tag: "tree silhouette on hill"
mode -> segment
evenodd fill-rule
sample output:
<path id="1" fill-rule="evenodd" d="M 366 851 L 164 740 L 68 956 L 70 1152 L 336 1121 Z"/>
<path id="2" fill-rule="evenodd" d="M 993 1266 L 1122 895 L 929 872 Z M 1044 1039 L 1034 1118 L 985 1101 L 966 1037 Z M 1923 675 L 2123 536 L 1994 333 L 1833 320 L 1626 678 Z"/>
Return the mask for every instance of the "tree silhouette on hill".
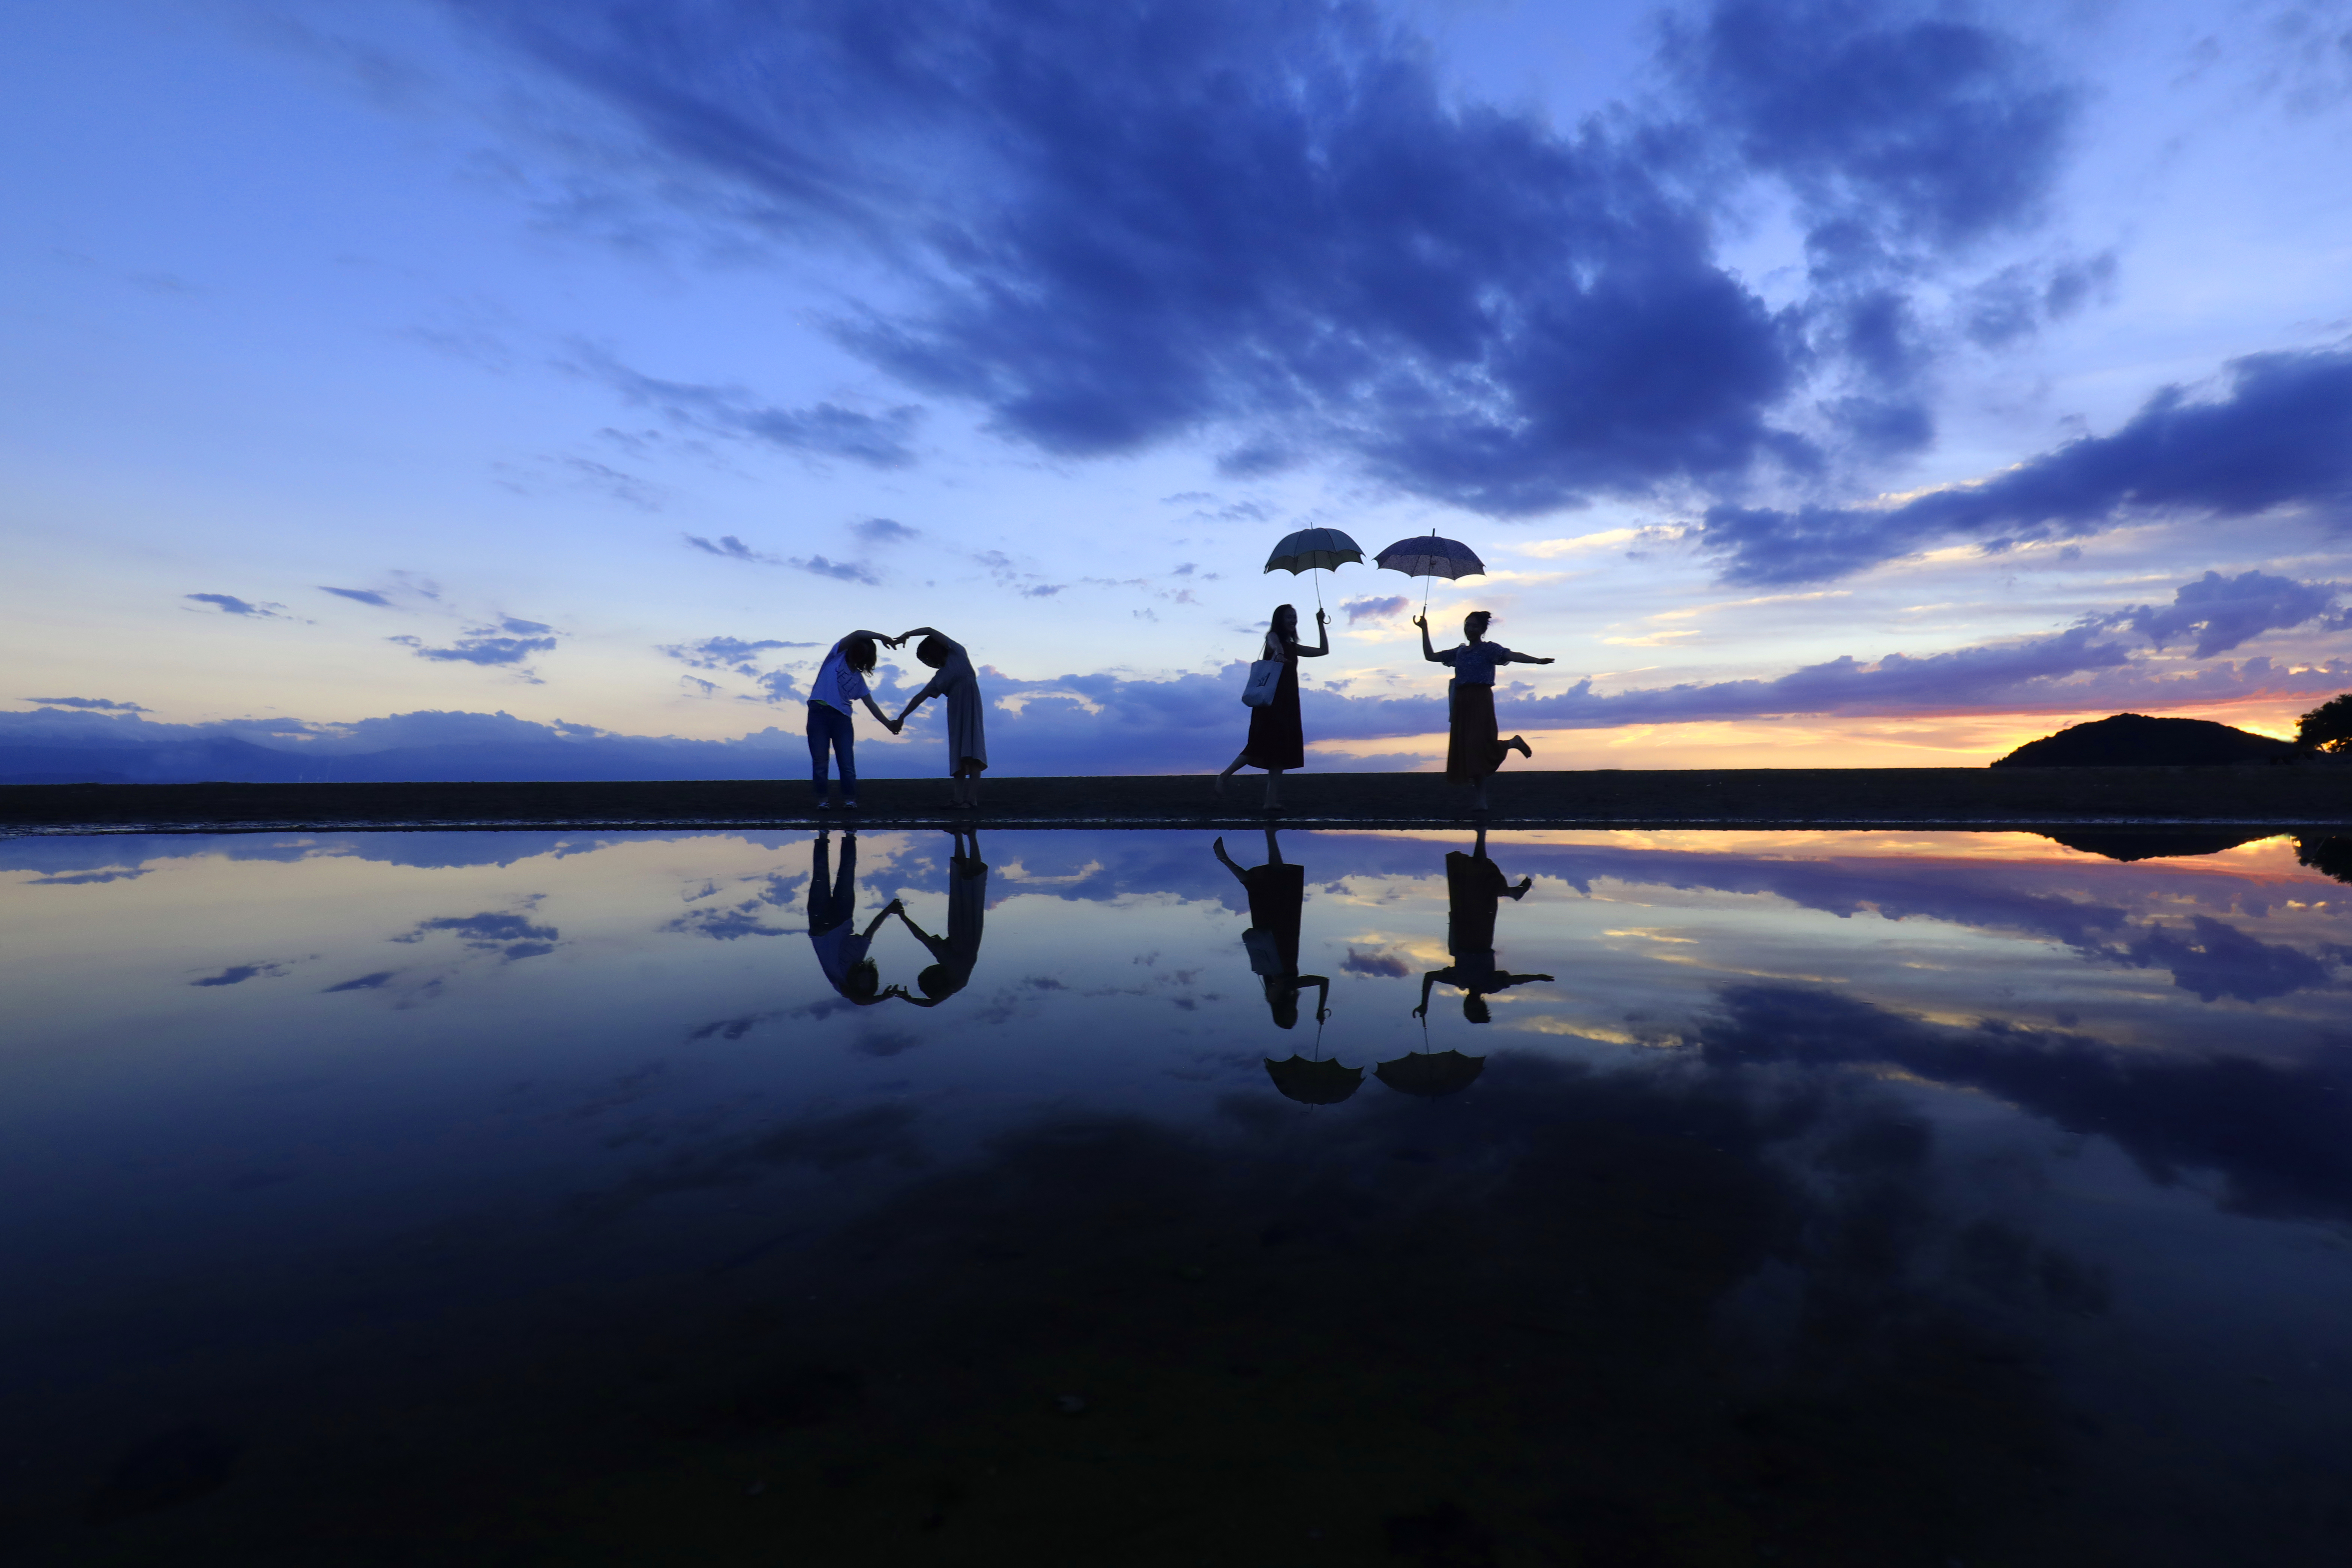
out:
<path id="1" fill-rule="evenodd" d="M 2345 693 L 2300 716 L 2296 738 L 2298 746 L 2332 752 L 2341 752 L 2352 749 L 2352 693 Z"/>

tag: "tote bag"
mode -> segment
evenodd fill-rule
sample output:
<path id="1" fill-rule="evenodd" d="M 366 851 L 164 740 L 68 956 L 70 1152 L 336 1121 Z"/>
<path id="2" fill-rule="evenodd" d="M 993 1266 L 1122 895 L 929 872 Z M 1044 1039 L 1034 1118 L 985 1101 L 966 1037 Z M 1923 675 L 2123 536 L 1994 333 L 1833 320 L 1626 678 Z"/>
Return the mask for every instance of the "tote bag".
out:
<path id="1" fill-rule="evenodd" d="M 1242 696 L 1242 702 L 1254 708 L 1266 707 L 1273 702 L 1279 686 L 1285 664 L 1282 659 L 1265 658 L 1252 663 Z"/>

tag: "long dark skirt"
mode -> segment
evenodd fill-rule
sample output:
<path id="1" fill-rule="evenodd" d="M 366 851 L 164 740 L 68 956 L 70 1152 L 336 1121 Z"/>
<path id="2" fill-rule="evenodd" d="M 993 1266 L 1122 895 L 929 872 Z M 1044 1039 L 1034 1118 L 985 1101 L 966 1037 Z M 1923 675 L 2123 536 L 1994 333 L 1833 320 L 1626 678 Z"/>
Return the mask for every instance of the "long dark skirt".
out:
<path id="1" fill-rule="evenodd" d="M 1303 733 L 1297 666 L 1296 660 L 1286 662 L 1273 700 L 1265 707 L 1253 709 L 1246 742 L 1242 754 L 1243 764 L 1270 770 L 1296 770 L 1304 766 Z"/>
<path id="2" fill-rule="evenodd" d="M 1494 687 L 1483 684 L 1457 684 L 1454 689 L 1445 777 L 1458 784 L 1477 784 L 1496 772 L 1508 752 L 1499 741 L 1494 705 Z"/>

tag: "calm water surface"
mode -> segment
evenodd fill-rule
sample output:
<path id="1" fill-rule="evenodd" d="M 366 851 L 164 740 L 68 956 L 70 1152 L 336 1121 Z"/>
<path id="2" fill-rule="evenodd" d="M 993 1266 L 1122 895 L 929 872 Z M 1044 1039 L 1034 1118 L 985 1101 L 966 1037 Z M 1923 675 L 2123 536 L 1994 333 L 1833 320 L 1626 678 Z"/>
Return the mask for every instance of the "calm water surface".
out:
<path id="1" fill-rule="evenodd" d="M 55 1563 L 2028 1564 L 2340 1563 L 2352 1530 L 2352 1032 L 2344 1021 L 2352 890 L 2299 862 L 2294 841 L 2062 845 L 2029 835 L 1517 834 L 1234 834 L 1102 833 L 465 835 L 22 838 L 0 844 L 0 1557 Z"/>

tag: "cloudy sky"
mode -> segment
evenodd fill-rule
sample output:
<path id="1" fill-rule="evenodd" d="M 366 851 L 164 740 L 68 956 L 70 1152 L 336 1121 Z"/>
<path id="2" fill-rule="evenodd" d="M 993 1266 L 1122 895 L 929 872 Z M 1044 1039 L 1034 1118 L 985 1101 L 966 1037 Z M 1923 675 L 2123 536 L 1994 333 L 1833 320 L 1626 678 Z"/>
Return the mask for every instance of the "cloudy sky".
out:
<path id="1" fill-rule="evenodd" d="M 385 0 L 376 5 L 86 0 L 7 9 L 0 81 L 7 226 L 0 237 L 3 736 L 236 734 L 286 744 L 457 734 L 504 712 L 529 736 L 792 737 L 814 654 L 848 628 L 938 624 L 993 672 L 998 772 L 1213 768 L 1239 743 L 1238 672 L 1271 605 L 1318 588 L 1259 568 L 1285 531 L 1336 525 L 1368 549 L 1433 529 L 1476 547 L 1491 572 L 1433 594 L 1436 613 L 1494 608 L 1501 641 L 1555 658 L 1505 710 L 1548 765 L 1976 764 L 2061 723 L 2126 709 L 2211 716 L 2278 732 L 2352 674 L 2352 3 L 1943 5 L 1743 0 L 1692 5 L 1255 0 Z M 1320 583 L 1336 644 L 1306 698 L 1321 765 L 1433 762 L 1442 688 L 1402 616 L 1422 584 L 1353 565 Z M 911 731 L 898 762 L 928 771 L 932 742 Z"/>

